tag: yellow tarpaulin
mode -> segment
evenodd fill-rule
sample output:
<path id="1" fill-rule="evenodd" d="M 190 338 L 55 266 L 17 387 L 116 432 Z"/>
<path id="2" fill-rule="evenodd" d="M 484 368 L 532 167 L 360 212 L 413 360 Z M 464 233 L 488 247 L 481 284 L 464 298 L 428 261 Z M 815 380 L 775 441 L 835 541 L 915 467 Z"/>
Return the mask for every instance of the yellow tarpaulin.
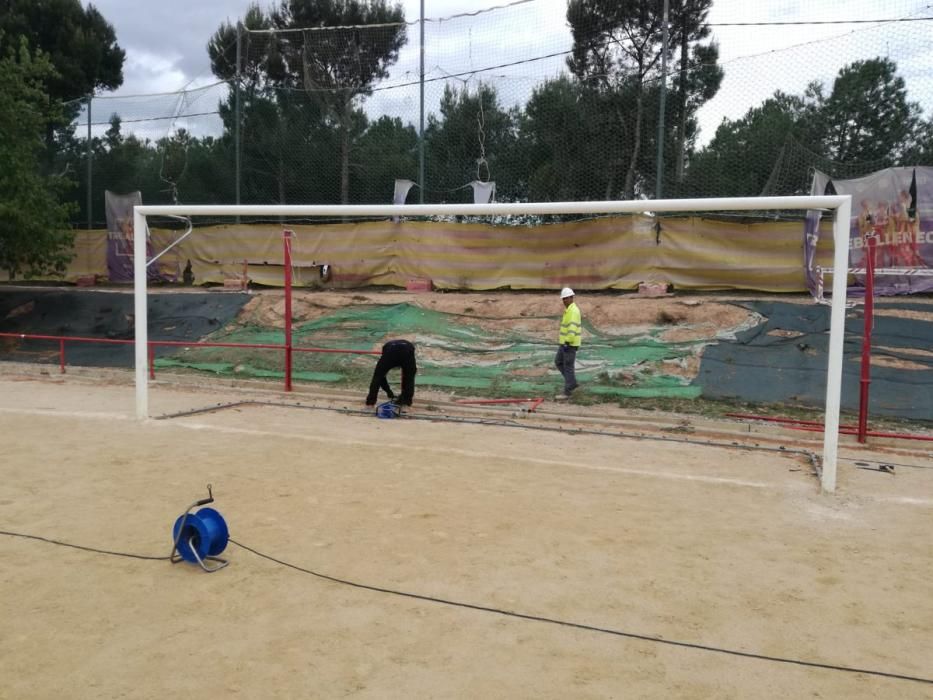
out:
<path id="1" fill-rule="evenodd" d="M 320 285 L 320 265 L 330 266 L 328 286 L 347 288 L 370 285 L 405 285 L 409 279 L 431 279 L 437 288 L 470 290 L 555 288 L 567 285 L 584 289 L 634 289 L 641 282 L 668 282 L 678 289 L 738 289 L 777 292 L 805 292 L 802 222 L 737 223 L 696 217 L 660 219 L 660 228 L 650 216 L 604 218 L 539 226 L 494 226 L 481 224 L 393 221 L 293 226 L 292 251 L 295 286 Z M 242 224 L 200 227 L 157 262 L 164 275 L 180 280 L 189 260 L 196 284 L 219 283 L 242 276 L 244 269 L 252 282 L 272 286 L 284 285 L 282 226 Z M 75 257 L 64 276 L 67 281 L 94 274 L 106 279 L 106 231 L 77 231 L 75 241 Z M 157 253 L 179 238 L 182 232 L 156 229 L 151 232 L 153 250 Z M 817 264 L 832 265 L 831 243 L 819 251 Z"/>

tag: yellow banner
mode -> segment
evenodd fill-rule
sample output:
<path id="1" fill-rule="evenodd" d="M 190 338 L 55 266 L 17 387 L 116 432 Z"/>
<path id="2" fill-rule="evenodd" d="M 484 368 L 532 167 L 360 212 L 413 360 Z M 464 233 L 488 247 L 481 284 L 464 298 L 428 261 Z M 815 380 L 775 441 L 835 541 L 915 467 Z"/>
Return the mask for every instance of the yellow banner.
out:
<path id="1" fill-rule="evenodd" d="M 635 289 L 640 282 L 666 282 L 678 289 L 737 289 L 776 292 L 805 292 L 803 222 L 767 222 L 741 223 L 694 217 L 653 219 L 636 215 L 539 226 L 495 226 L 480 224 L 393 221 L 295 226 L 291 244 L 294 285 L 312 287 L 322 285 L 321 266 L 329 266 L 328 287 L 349 288 L 371 285 L 404 286 L 410 279 L 429 279 L 440 289 L 487 290 L 500 288 L 544 289 L 568 286 L 584 289 Z M 284 285 L 284 245 L 281 225 L 239 225 L 200 227 L 157 262 L 164 273 L 181 281 L 189 261 L 195 284 L 216 283 L 248 277 L 252 282 L 275 287 Z M 64 278 L 68 281 L 94 274 L 106 281 L 106 231 L 77 231 L 74 258 Z M 153 249 L 156 254 L 180 238 L 182 232 L 157 229 L 151 231 Z M 818 250 L 817 264 L 832 265 L 831 235 L 829 245 Z"/>

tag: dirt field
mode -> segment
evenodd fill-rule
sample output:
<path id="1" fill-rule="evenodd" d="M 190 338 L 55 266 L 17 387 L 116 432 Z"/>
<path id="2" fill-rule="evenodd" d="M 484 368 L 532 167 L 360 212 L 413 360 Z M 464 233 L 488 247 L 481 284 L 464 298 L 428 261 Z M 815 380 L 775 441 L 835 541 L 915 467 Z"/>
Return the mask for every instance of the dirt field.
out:
<path id="1" fill-rule="evenodd" d="M 733 698 L 933 698 L 933 683 L 735 655 L 731 651 L 933 680 L 933 547 L 933 461 L 928 451 L 842 451 L 839 494 L 823 496 L 806 460 L 777 452 L 428 420 L 381 420 L 324 409 L 359 406 L 340 397 L 290 396 L 323 410 L 252 406 L 142 423 L 133 420 L 133 389 L 128 383 L 87 376 L 27 375 L 0 369 L 0 529 L 123 552 L 167 556 L 174 519 L 211 484 L 234 540 L 297 566 L 368 585 L 619 631 L 635 637 L 564 626 L 342 585 L 281 566 L 231 543 L 228 568 L 208 576 L 192 565 L 103 555 L 18 537 L 0 536 L 0 698 L 164 698 L 177 695 L 258 698 L 326 697 Z M 153 415 L 251 398 L 284 401 L 277 393 L 156 386 L 151 395 Z M 570 406 L 565 413 L 513 421 L 527 427 L 580 425 Z M 898 463 L 895 475 L 853 468 L 852 457 Z M 423 416 L 442 417 L 427 401 Z M 815 448 L 796 437 L 787 447 Z"/>

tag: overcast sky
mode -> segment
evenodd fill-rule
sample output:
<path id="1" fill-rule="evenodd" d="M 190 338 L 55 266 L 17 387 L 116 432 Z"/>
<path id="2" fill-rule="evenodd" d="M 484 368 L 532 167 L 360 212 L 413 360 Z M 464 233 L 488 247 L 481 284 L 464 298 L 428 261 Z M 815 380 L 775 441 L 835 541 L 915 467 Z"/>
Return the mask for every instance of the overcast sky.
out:
<path id="1" fill-rule="evenodd" d="M 700 112 L 703 141 L 708 140 L 723 117 L 738 118 L 778 89 L 799 93 L 811 77 L 830 81 L 841 65 L 857 58 L 886 53 L 897 60 L 912 99 L 922 102 L 928 115 L 933 107 L 933 21 L 889 25 L 882 31 L 875 25 L 825 25 L 762 27 L 713 27 L 726 77 L 718 96 Z M 113 95 L 134 95 L 170 92 L 216 82 L 210 71 L 205 44 L 223 21 L 235 22 L 255 0 L 164 0 L 142 3 L 131 0 L 95 0 L 94 4 L 115 28 L 119 44 L 127 51 L 123 86 Z M 435 76 L 568 50 L 572 41 L 565 20 L 566 0 L 531 0 L 475 18 L 428 24 L 440 41 L 427 40 L 426 73 Z M 715 0 L 709 20 L 714 26 L 737 22 L 802 21 L 891 18 L 933 14 L 925 0 L 767 0 Z M 483 74 L 496 77 L 501 100 L 508 106 L 525 103 L 534 85 L 563 69 L 564 57 L 554 58 Z M 370 112 L 397 114 L 415 124 L 417 117 L 417 90 L 378 91 L 368 102 Z M 509 0 L 425 0 L 425 17 L 434 19 L 509 3 Z M 418 31 L 414 27 L 388 82 L 399 83 L 418 76 Z M 198 105 L 185 104 L 183 112 L 216 110 L 217 95 L 207 93 Z M 104 102 L 102 114 L 95 101 L 95 122 L 110 111 L 127 109 L 128 101 Z M 402 0 L 407 20 L 419 19 L 420 0 Z M 259 0 L 260 6 L 269 7 L 272 0 Z M 164 123 L 156 127 L 153 135 L 168 127 Z M 428 110 L 432 104 L 431 93 L 427 93 Z M 144 111 L 137 99 L 133 107 Z"/>

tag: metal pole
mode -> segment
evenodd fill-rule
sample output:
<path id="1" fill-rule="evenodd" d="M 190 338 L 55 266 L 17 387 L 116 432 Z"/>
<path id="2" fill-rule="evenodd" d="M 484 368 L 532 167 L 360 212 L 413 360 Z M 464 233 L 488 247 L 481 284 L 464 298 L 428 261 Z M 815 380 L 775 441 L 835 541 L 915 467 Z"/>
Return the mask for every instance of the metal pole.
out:
<path id="1" fill-rule="evenodd" d="M 92 99 L 93 93 L 89 93 L 87 99 L 87 140 L 86 147 L 87 169 L 87 188 L 86 199 L 87 229 L 92 230 L 92 137 L 91 133 L 92 115 Z"/>
<path id="2" fill-rule="evenodd" d="M 148 335 L 147 298 L 146 237 L 146 219 L 137 205 L 134 209 L 133 243 L 134 255 L 133 263 L 134 273 L 134 320 L 135 342 L 134 354 L 135 358 L 136 416 L 139 421 L 148 419 L 148 378 L 147 373 Z"/>
<path id="3" fill-rule="evenodd" d="M 241 157 L 240 134 L 241 108 L 241 90 L 240 86 L 241 80 L 241 30 L 242 24 L 238 21 L 237 28 L 235 87 L 235 195 L 236 205 L 241 203 Z M 240 220 L 238 215 L 236 220 L 238 224 Z"/>
<path id="4" fill-rule="evenodd" d="M 669 0 L 664 0 L 662 28 L 662 58 L 658 123 L 656 175 L 656 199 L 661 199 L 663 195 L 663 160 L 665 125 L 667 62 L 669 39 Z"/>
<path id="5" fill-rule="evenodd" d="M 833 227 L 834 253 L 834 267 L 826 391 L 826 407 L 821 482 L 823 493 L 834 493 L 836 486 L 840 406 L 843 364 L 846 288 L 849 257 L 849 230 L 851 214 L 851 196 L 846 195 L 835 213 Z"/>
<path id="6" fill-rule="evenodd" d="M 424 204 L 425 179 L 424 154 L 424 60 L 425 55 L 424 38 L 424 0 L 421 0 L 420 7 L 421 16 L 420 19 L 420 105 L 419 140 L 419 203 Z"/>
<path id="7" fill-rule="evenodd" d="M 860 394 L 857 439 L 859 443 L 865 443 L 867 438 L 867 429 L 868 407 L 871 366 L 871 341 L 873 325 L 873 308 L 875 259 L 877 235 L 872 233 L 867 236 L 867 249 L 864 312 L 864 328 L 861 361 Z"/>
<path id="8" fill-rule="evenodd" d="M 292 392 L 292 275 L 291 242 L 293 232 L 286 229 L 283 233 L 284 259 L 285 301 L 284 317 L 285 327 L 285 392 Z"/>

